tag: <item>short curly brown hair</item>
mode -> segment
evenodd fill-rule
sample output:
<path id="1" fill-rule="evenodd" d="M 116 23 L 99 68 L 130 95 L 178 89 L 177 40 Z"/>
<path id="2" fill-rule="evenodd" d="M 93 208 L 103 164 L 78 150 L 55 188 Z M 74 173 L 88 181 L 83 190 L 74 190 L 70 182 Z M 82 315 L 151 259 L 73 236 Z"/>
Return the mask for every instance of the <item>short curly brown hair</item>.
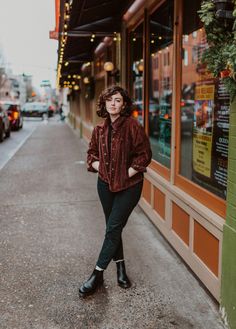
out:
<path id="1" fill-rule="evenodd" d="M 99 117 L 105 118 L 109 116 L 109 114 L 106 109 L 106 100 L 117 93 L 120 93 L 123 98 L 125 106 L 123 110 L 120 113 L 121 116 L 125 116 L 127 117 L 131 115 L 132 113 L 132 105 L 133 103 L 127 91 L 121 87 L 116 85 L 108 88 L 101 93 L 98 99 L 97 106 L 98 110 L 96 112 Z"/>

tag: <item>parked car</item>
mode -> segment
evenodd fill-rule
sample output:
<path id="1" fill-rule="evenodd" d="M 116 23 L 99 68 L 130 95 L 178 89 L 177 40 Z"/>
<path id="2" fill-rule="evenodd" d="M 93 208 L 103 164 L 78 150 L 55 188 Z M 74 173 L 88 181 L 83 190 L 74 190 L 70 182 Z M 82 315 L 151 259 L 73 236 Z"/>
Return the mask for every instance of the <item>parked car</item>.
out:
<path id="1" fill-rule="evenodd" d="M 7 114 L 6 110 L 0 105 L 0 142 L 2 142 L 5 136 L 6 137 L 10 137 L 11 131 L 11 126 L 10 121 Z"/>
<path id="2" fill-rule="evenodd" d="M 23 116 L 28 117 L 40 117 L 43 119 L 46 117 L 48 117 L 48 106 L 46 103 L 40 102 L 28 102 L 26 103 L 25 103 L 22 109 L 22 112 Z"/>
<path id="3" fill-rule="evenodd" d="M 21 111 L 21 107 L 19 103 L 11 101 L 5 101 L 0 103 L 3 108 L 7 111 L 8 117 L 10 121 L 11 125 L 11 130 L 16 129 L 14 130 L 18 130 L 22 128 L 23 126 L 23 117 Z"/>

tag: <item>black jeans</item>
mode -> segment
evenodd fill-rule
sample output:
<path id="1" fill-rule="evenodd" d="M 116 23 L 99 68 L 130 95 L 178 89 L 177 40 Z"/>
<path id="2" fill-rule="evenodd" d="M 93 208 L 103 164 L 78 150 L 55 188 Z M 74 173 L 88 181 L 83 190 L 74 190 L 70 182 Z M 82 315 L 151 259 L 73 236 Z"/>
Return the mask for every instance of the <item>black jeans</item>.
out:
<path id="1" fill-rule="evenodd" d="M 142 181 L 127 189 L 117 192 L 111 192 L 107 183 L 98 178 L 97 188 L 99 197 L 102 205 L 105 216 L 106 222 L 106 232 L 104 241 L 98 258 L 97 265 L 98 266 L 103 269 L 106 269 L 111 260 L 117 260 L 124 259 L 122 239 L 122 231 L 125 226 L 130 215 L 132 211 L 137 204 L 140 198 L 142 190 L 143 185 L 143 181 Z"/>

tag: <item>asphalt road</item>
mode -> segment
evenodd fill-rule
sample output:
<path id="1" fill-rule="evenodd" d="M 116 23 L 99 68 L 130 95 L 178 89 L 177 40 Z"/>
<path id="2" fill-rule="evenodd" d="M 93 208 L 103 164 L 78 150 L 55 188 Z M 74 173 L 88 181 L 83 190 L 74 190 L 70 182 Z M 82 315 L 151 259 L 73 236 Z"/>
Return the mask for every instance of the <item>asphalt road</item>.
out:
<path id="1" fill-rule="evenodd" d="M 147 218 L 138 206 L 132 214 L 123 235 L 127 271 L 133 284 L 130 289 L 124 290 L 117 286 L 115 264 L 110 264 L 106 272 L 104 285 L 96 294 L 84 299 L 79 298 L 78 287 L 91 273 L 95 264 L 104 235 L 104 218 L 96 190 L 96 174 L 88 173 L 85 166 L 86 146 L 84 141 L 78 138 L 66 124 L 55 120 L 24 130 L 26 134 L 22 139 L 16 153 L 8 159 L 0 173 L 0 329 L 163 329 L 186 329 L 190 328 L 203 329 L 223 329 L 217 305 Z"/>
<path id="2" fill-rule="evenodd" d="M 4 166 L 11 158 L 24 143 L 29 137 L 37 127 L 38 125 L 47 124 L 48 124 L 48 120 L 46 120 L 42 121 L 39 117 L 39 119 L 35 118 L 24 118 L 23 127 L 23 128 L 17 131 L 11 131 L 11 135 L 10 138 L 5 138 L 3 142 L 1 143 L 0 144 L 0 168 L 1 170 Z"/>

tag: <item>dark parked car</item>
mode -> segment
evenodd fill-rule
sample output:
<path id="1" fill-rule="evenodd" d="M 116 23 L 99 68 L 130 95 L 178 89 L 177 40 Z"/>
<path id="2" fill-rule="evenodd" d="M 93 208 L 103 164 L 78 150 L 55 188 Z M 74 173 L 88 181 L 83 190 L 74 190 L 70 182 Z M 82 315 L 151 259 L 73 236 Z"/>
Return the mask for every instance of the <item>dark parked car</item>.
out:
<path id="1" fill-rule="evenodd" d="M 11 125 L 11 129 L 19 130 L 20 129 L 23 127 L 23 117 L 21 112 L 21 108 L 20 104 L 15 102 L 9 101 L 5 101 L 1 103 L 1 105 L 7 112 Z"/>
<path id="2" fill-rule="evenodd" d="M 28 117 L 40 117 L 43 119 L 46 117 L 48 117 L 48 106 L 46 103 L 40 102 L 28 102 L 26 103 L 25 103 L 22 109 L 22 112 L 23 116 Z"/>
<path id="3" fill-rule="evenodd" d="M 8 117 L 7 113 L 4 108 L 0 105 L 0 142 L 2 142 L 4 138 L 4 136 L 6 137 L 10 137 L 11 130 L 11 126 L 10 121 Z"/>

